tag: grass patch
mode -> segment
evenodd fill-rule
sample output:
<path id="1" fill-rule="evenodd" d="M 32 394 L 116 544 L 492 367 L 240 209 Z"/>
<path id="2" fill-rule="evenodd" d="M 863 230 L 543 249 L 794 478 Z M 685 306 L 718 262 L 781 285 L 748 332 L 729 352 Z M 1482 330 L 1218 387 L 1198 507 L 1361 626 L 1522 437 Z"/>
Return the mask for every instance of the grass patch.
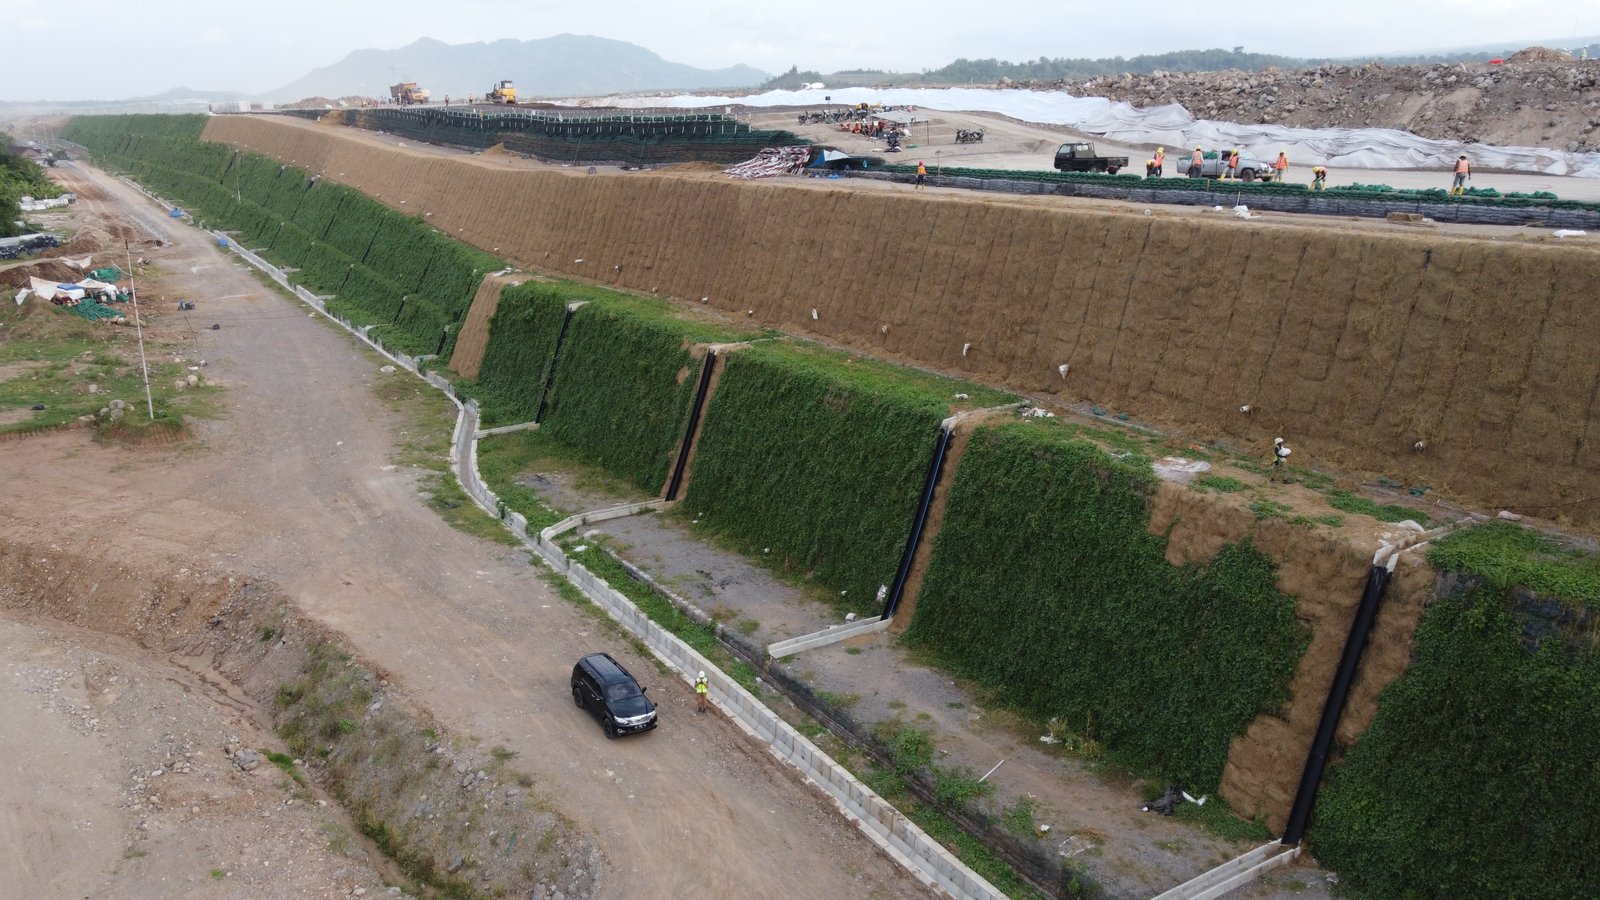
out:
<path id="1" fill-rule="evenodd" d="M 1455 531 L 1434 543 L 1427 554 L 1429 562 L 1442 569 L 1472 572 L 1482 576 L 1498 589 L 1506 590 L 1519 585 L 1538 593 L 1551 595 L 1592 608 L 1600 607 L 1600 557 L 1567 547 L 1533 530 L 1512 523 L 1493 522 Z"/>
<path id="2" fill-rule="evenodd" d="M 1424 512 L 1400 504 L 1382 504 L 1342 489 L 1333 489 L 1325 492 L 1325 496 L 1330 506 L 1344 512 L 1369 516 L 1384 522 L 1397 522 L 1405 520 L 1413 520 L 1426 527 L 1430 524 L 1429 516 Z"/>
<path id="3" fill-rule="evenodd" d="M 307 785 L 306 779 L 296 766 L 294 759 L 286 754 L 263 750 L 259 750 L 265 757 L 302 787 Z"/>
<path id="4" fill-rule="evenodd" d="M 150 422 L 133 331 L 105 324 L 94 324 L 53 305 L 24 315 L 12 303 L 0 310 L 0 366 L 16 366 L 18 372 L 0 383 L 0 418 L 18 418 L 0 425 L 0 434 L 45 429 L 73 423 L 83 415 L 93 415 L 116 398 L 129 404 L 124 421 L 130 427 Z M 219 414 L 217 399 L 223 390 L 203 381 L 196 387 L 179 389 L 173 383 L 190 375 L 183 345 L 177 342 L 147 343 L 150 386 L 156 422 L 180 425 L 183 417 L 210 418 Z M 45 408 L 32 410 L 37 403 Z"/>
<path id="5" fill-rule="evenodd" d="M 1196 488 L 1205 491 L 1220 493 L 1230 493 L 1242 491 L 1247 488 L 1246 483 L 1239 479 L 1226 476 L 1212 475 L 1207 474 L 1197 478 L 1194 483 Z"/>
<path id="6" fill-rule="evenodd" d="M 1179 804 L 1173 811 L 1173 818 L 1200 825 L 1208 832 L 1225 840 L 1261 844 L 1271 839 L 1273 835 L 1262 821 L 1245 819 L 1234 814 L 1225 800 L 1217 795 L 1211 795 L 1203 805 L 1185 802 Z"/>
<path id="7" fill-rule="evenodd" d="M 601 493 L 623 500 L 638 499 L 639 491 L 621 479 L 594 465 L 584 453 L 552 439 L 538 430 L 487 436 L 478 442 L 478 462 L 480 475 L 505 505 L 528 519 L 530 533 L 565 519 L 566 513 L 550 506 L 536 490 L 517 480 L 530 474 L 545 471 L 560 471 L 573 476 L 575 489 L 584 493 Z"/>
<path id="8" fill-rule="evenodd" d="M 408 373 L 398 371 L 381 377 L 374 383 L 373 392 L 401 418 L 394 454 L 395 464 L 423 470 L 418 486 L 428 505 L 453 527 L 468 534 L 509 546 L 522 546 L 499 521 L 479 508 L 457 481 L 449 466 L 450 444 L 456 420 L 456 407 L 447 396 Z"/>

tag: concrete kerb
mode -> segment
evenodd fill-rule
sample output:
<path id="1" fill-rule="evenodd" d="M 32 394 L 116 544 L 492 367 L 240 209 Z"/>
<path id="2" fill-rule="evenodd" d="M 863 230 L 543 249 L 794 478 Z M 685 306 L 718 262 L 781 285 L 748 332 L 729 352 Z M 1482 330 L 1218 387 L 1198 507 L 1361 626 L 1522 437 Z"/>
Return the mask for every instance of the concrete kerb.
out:
<path id="1" fill-rule="evenodd" d="M 451 450 L 452 469 L 467 493 L 487 512 L 501 520 L 545 562 L 569 580 L 612 617 L 639 637 L 656 656 L 678 671 L 687 683 L 698 670 L 707 672 L 711 699 L 747 735 L 766 746 L 776 757 L 796 767 L 811 784 L 830 797 L 848 820 L 914 877 L 930 887 L 962 900 L 1003 900 L 1004 894 L 966 865 L 732 679 L 686 643 L 656 624 L 626 597 L 563 552 L 553 538 L 580 525 L 666 507 L 666 500 L 645 501 L 574 515 L 530 537 L 525 517 L 508 510 L 483 482 L 476 463 L 477 403 L 460 399 L 449 382 L 435 373 L 420 373 L 414 359 L 386 350 L 362 329 L 328 312 L 323 299 L 291 284 L 279 269 L 228 239 L 227 246 L 322 315 L 342 326 L 384 357 L 443 391 L 459 409 Z M 139 191 L 170 210 L 172 206 L 134 184 Z M 211 230 L 218 239 L 228 236 Z"/>
<path id="2" fill-rule="evenodd" d="M 803 651 L 821 648 L 859 635 L 868 634 L 887 629 L 893 620 L 888 618 L 878 618 L 865 620 L 845 625 L 833 625 L 823 630 L 770 644 L 767 649 L 768 655 L 776 659 L 790 656 Z"/>

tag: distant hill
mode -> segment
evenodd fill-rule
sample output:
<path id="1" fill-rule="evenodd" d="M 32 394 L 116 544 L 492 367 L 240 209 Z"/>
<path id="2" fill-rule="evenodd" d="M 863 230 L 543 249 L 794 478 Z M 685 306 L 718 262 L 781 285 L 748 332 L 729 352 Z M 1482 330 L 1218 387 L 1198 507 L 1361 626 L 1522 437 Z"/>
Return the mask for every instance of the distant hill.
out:
<path id="1" fill-rule="evenodd" d="M 1149 75 L 1158 72 L 1205 72 L 1229 70 L 1257 71 L 1273 67 L 1288 70 L 1311 68 L 1330 63 L 1346 64 L 1376 62 L 1394 65 L 1423 65 L 1469 61 L 1482 62 L 1520 50 L 1523 44 L 1455 48 L 1400 55 L 1329 58 L 1305 58 L 1246 52 L 1241 48 L 1178 51 L 1129 57 L 1089 58 L 1043 58 L 1015 63 L 997 59 L 958 59 L 946 65 L 917 74 L 870 71 L 844 71 L 826 75 L 794 69 L 775 77 L 763 86 L 769 88 L 794 88 L 804 81 L 821 81 L 833 87 L 903 84 L 989 84 L 1008 78 L 1016 82 L 1079 80 L 1119 74 Z M 1541 46 L 1569 48 L 1575 54 L 1586 50 L 1590 58 L 1600 57 L 1600 38 L 1586 37 L 1565 41 L 1543 42 Z"/>
<path id="2" fill-rule="evenodd" d="M 315 69 L 304 77 L 263 95 L 261 99 L 285 103 L 308 97 L 387 96 L 387 86 L 400 81 L 413 81 L 430 90 L 434 98 L 484 95 L 495 80 L 513 79 L 522 97 L 558 97 L 659 90 L 725 89 L 755 87 L 770 75 L 745 65 L 711 71 L 665 60 L 651 50 L 626 42 L 591 36 L 564 34 L 536 40 L 505 39 L 493 42 L 452 45 L 428 37 L 396 50 L 357 50 L 333 65 Z"/>

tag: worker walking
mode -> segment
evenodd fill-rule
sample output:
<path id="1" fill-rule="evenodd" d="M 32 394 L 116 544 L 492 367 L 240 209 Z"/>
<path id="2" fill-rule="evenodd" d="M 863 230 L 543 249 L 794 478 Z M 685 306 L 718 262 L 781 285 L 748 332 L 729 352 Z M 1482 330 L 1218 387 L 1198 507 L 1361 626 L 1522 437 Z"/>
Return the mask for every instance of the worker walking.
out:
<path id="1" fill-rule="evenodd" d="M 927 171 L 924 161 L 918 160 L 914 185 L 914 189 L 922 189 L 925 185 Z"/>
<path id="2" fill-rule="evenodd" d="M 1451 195 L 1464 195 L 1466 188 L 1466 182 L 1471 178 L 1471 167 L 1467 156 L 1464 154 L 1459 156 L 1454 171 L 1454 177 L 1450 191 Z"/>
<path id="3" fill-rule="evenodd" d="M 1289 163 L 1286 152 L 1281 149 L 1273 165 L 1276 181 L 1280 183 L 1284 183 Z"/>
<path id="4" fill-rule="evenodd" d="M 1324 191 L 1326 188 L 1326 183 L 1327 171 L 1325 167 L 1319 165 L 1313 167 L 1313 181 L 1310 188 L 1313 191 Z"/>
<path id="5" fill-rule="evenodd" d="M 696 694 L 697 706 L 696 713 L 704 713 L 708 708 L 708 685 L 706 673 L 702 670 L 697 674 L 694 686 Z"/>
<path id="6" fill-rule="evenodd" d="M 1163 147 L 1158 147 L 1153 159 L 1154 167 L 1154 175 L 1157 177 L 1163 177 L 1165 151 Z"/>
<path id="7" fill-rule="evenodd" d="M 1203 165 L 1204 158 L 1202 148 L 1198 145 L 1191 155 L 1190 164 L 1187 174 L 1189 178 L 1198 178 L 1202 177 Z"/>
<path id="8" fill-rule="evenodd" d="M 1288 477 L 1286 461 L 1292 451 L 1284 443 L 1283 438 L 1279 437 L 1274 440 L 1273 458 L 1272 465 L 1269 475 L 1269 482 L 1279 481 L 1280 473 L 1283 481 L 1287 483 Z"/>

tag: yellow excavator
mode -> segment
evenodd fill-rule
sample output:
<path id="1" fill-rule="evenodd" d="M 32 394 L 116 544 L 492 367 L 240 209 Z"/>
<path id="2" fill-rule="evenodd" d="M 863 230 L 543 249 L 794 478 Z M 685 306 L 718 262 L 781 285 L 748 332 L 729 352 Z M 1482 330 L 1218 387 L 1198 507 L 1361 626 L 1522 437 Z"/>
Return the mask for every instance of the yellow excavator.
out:
<path id="1" fill-rule="evenodd" d="M 517 91 L 512 80 L 500 80 L 491 90 L 485 99 L 491 103 L 501 103 L 513 105 L 517 103 Z"/>

